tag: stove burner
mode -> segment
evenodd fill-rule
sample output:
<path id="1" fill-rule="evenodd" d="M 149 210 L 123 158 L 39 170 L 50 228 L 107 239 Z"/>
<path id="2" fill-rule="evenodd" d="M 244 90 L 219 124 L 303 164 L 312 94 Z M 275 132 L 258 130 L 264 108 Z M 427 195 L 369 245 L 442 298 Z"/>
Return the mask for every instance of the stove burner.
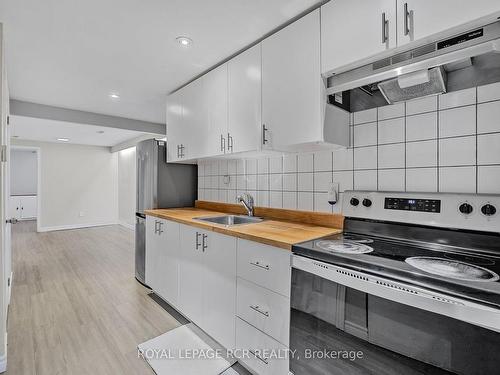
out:
<path id="1" fill-rule="evenodd" d="M 359 239 L 355 237 L 346 235 L 344 235 L 343 238 L 344 240 L 348 240 L 348 241 L 357 243 L 366 244 L 373 243 L 374 241 L 373 239 L 359 238 Z"/>
<path id="2" fill-rule="evenodd" d="M 315 244 L 318 247 L 329 252 L 337 253 L 352 254 L 362 254 L 372 252 L 373 248 L 369 247 L 358 241 L 346 240 L 323 240 L 321 241 L 316 241 Z"/>
<path id="3" fill-rule="evenodd" d="M 491 265 L 495 265 L 495 261 L 493 260 L 481 257 L 469 255 L 453 253 L 444 253 L 444 257 L 448 259 L 470 263 L 477 265 L 484 266 Z"/>
<path id="4" fill-rule="evenodd" d="M 434 257 L 410 257 L 405 260 L 405 262 L 414 267 L 421 270 L 432 274 L 464 281 L 472 281 L 491 282 L 499 280 L 499 276 L 494 272 L 482 267 L 454 260 Z"/>

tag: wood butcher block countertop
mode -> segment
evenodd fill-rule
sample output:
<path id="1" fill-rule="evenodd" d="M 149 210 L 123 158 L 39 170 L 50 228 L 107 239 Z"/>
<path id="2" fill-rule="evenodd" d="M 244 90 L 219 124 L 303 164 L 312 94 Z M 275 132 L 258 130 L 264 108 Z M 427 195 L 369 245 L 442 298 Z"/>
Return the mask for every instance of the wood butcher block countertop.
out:
<path id="1" fill-rule="evenodd" d="M 290 250 L 294 244 L 342 232 L 343 219 L 341 215 L 319 213 L 255 207 L 255 216 L 264 218 L 263 222 L 240 225 L 228 226 L 195 220 L 194 218 L 231 214 L 244 214 L 244 208 L 238 205 L 197 201 L 195 208 L 178 208 L 146 210 L 146 215 L 165 219 L 240 238 L 258 242 L 285 249 Z"/>

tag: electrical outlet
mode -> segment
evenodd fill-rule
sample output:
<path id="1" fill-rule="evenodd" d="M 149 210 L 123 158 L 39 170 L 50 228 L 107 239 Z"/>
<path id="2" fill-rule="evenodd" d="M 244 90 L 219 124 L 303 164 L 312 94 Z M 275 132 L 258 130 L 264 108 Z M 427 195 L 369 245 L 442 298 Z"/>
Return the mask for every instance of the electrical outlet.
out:
<path id="1" fill-rule="evenodd" d="M 334 205 L 337 203 L 338 199 L 339 188 L 339 184 L 335 182 L 331 182 L 333 183 L 330 183 L 328 191 L 328 201 L 330 205 Z"/>

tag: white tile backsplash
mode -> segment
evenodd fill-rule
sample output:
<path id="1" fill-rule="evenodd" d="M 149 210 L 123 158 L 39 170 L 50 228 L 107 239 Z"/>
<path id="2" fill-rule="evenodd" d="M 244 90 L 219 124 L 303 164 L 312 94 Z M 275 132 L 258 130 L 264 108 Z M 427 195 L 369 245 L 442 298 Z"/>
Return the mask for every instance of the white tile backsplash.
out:
<path id="1" fill-rule="evenodd" d="M 399 144 L 381 145 L 378 148 L 378 169 L 397 168 L 405 168 L 405 143 L 397 143 Z"/>
<path id="2" fill-rule="evenodd" d="M 377 169 L 377 147 L 376 146 L 372 147 L 354 148 L 354 170 L 363 169 Z"/>
<path id="3" fill-rule="evenodd" d="M 323 212 L 340 212 L 343 192 L 351 189 L 420 192 L 456 192 L 500 194 L 500 83 L 478 88 L 415 100 L 351 114 L 353 126 L 349 127 L 354 147 L 326 151 L 277 155 L 268 157 L 224 160 L 203 160 L 199 162 L 198 199 L 229 202 L 234 202 L 237 195 L 247 191 L 253 195 L 258 205 L 280 208 L 311 210 Z M 327 191 L 332 181 L 339 184 L 339 202 L 332 206 L 328 203 Z"/>
<path id="4" fill-rule="evenodd" d="M 432 97 L 421 98 L 406 102 L 406 115 L 408 116 L 426 112 L 437 111 L 438 107 L 437 100 L 437 96 L 430 96 Z"/>
<path id="5" fill-rule="evenodd" d="M 465 107 L 455 108 L 439 112 L 439 138 L 447 137 L 451 137 L 475 134 L 476 130 L 476 106 L 469 106 Z"/>
<path id="6" fill-rule="evenodd" d="M 452 166 L 459 166 L 476 165 L 476 136 L 469 136 L 467 137 L 463 137 L 440 139 L 439 142 L 439 167 Z"/>
<path id="7" fill-rule="evenodd" d="M 453 92 L 445 94 L 439 96 L 439 110 L 445 109 L 462 106 L 471 105 L 476 103 L 476 87 L 467 89 Z"/>
<path id="8" fill-rule="evenodd" d="M 476 166 L 471 166 L 469 167 L 447 167 L 439 168 L 439 191 L 442 192 L 467 193 L 476 193 Z"/>
<path id="9" fill-rule="evenodd" d="M 496 101 L 477 105 L 477 131 L 479 134 L 483 133 L 500 132 L 500 101 Z"/>
<path id="10" fill-rule="evenodd" d="M 394 119 L 380 121 L 378 123 L 378 144 L 396 143 L 400 142 L 404 142 L 405 138 L 405 118 L 398 118 Z"/>
<path id="11" fill-rule="evenodd" d="M 428 141 L 423 141 L 407 143 L 406 146 L 406 167 L 410 168 L 417 167 L 432 167 L 437 166 L 437 140 L 432 140 Z"/>
<path id="12" fill-rule="evenodd" d="M 437 138 L 437 134 L 438 112 L 432 112 L 410 116 L 406 117 L 406 141 L 413 141 L 435 139 Z"/>
<path id="13" fill-rule="evenodd" d="M 354 147 L 371 146 L 377 144 L 377 123 L 375 122 L 354 126 Z"/>

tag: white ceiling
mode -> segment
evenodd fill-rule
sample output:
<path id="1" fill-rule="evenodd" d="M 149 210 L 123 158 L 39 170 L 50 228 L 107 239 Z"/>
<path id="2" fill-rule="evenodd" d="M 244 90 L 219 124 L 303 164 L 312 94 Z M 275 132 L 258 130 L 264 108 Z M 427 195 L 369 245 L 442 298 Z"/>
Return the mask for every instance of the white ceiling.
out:
<path id="1" fill-rule="evenodd" d="M 19 116 L 10 116 L 11 130 L 11 136 L 18 139 L 51 142 L 58 142 L 56 138 L 68 138 L 70 142 L 63 142 L 66 143 L 101 146 L 113 146 L 139 137 L 146 134 L 141 132 L 136 131 L 105 127 L 57 121 Z M 103 130 L 105 133 L 98 133 Z"/>
<path id="2" fill-rule="evenodd" d="M 315 0 L 79 0 L 0 0 L 0 22 L 4 23 L 8 75 L 11 97 L 19 100 L 156 122 L 165 122 L 164 103 L 166 94 L 320 1 Z M 195 40 L 190 49 L 182 49 L 174 39 L 182 34 Z M 120 101 L 111 101 L 107 95 L 111 92 L 118 92 L 121 96 Z"/>

